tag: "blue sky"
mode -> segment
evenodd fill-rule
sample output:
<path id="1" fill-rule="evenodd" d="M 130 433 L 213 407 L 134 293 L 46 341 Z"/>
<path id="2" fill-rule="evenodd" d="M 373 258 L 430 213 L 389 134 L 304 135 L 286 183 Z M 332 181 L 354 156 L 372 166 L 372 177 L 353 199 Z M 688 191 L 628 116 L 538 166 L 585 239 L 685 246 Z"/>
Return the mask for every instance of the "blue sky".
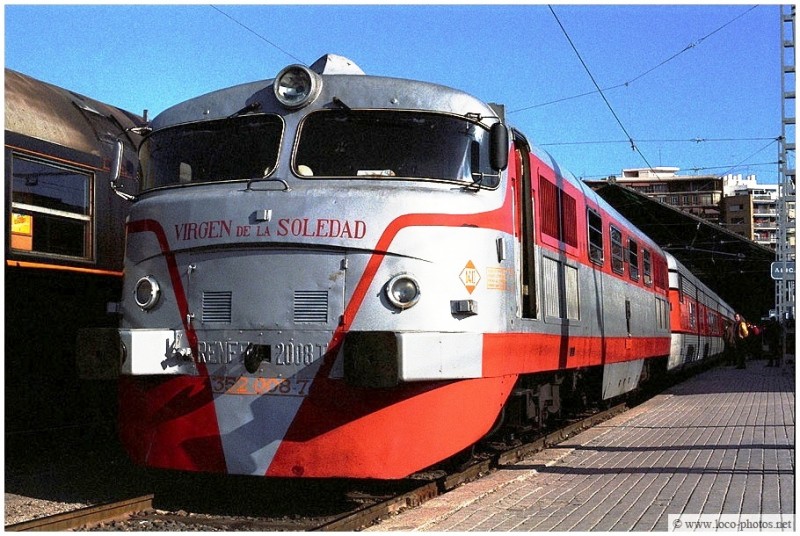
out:
<path id="1" fill-rule="evenodd" d="M 327 52 L 351 57 L 366 73 L 431 81 L 467 91 L 485 101 L 506 104 L 507 120 L 579 177 L 606 177 L 627 168 L 676 165 L 685 173 L 756 173 L 760 182 L 776 182 L 781 113 L 780 88 L 781 51 L 779 5 L 721 5 L 552 5 L 555 16 L 547 5 L 142 5 L 6 5 L 5 10 L 5 67 L 138 113 L 148 108 L 150 117 L 191 96 L 244 82 L 272 78 L 284 65 L 301 62 L 308 65 Z M 611 110 L 594 86 L 559 22 L 601 88 L 618 87 L 604 91 Z M 634 140 L 642 154 L 632 150 L 627 136 Z"/>

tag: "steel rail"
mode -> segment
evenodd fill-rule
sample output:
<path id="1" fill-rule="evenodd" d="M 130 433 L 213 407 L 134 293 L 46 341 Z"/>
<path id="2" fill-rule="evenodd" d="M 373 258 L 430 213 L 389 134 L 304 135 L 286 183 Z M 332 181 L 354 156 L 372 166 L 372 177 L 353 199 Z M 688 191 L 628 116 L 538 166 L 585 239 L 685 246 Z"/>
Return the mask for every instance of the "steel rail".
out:
<path id="1" fill-rule="evenodd" d="M 76 529 L 85 525 L 96 524 L 114 519 L 118 519 L 139 511 L 152 509 L 154 494 L 142 496 L 106 504 L 92 506 L 5 526 L 4 530 L 8 532 L 29 531 L 63 531 Z"/>

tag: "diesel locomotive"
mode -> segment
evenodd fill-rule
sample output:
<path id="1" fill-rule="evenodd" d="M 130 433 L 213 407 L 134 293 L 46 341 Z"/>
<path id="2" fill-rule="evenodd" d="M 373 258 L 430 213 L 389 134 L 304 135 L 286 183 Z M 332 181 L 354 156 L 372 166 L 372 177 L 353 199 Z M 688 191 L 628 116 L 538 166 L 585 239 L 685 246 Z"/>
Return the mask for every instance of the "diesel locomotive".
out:
<path id="1" fill-rule="evenodd" d="M 400 479 L 463 451 L 500 426 L 538 427 L 565 406 L 615 398 L 637 388 L 643 381 L 720 352 L 721 326 L 731 312 L 722 301 L 633 225 L 506 121 L 503 106 L 485 103 L 461 91 L 425 82 L 367 75 L 349 59 L 328 54 L 310 66 L 288 65 L 272 79 L 225 88 L 175 105 L 152 119 L 139 151 L 139 185 L 127 222 L 120 330 L 120 435 L 132 459 L 150 467 L 275 477 Z"/>

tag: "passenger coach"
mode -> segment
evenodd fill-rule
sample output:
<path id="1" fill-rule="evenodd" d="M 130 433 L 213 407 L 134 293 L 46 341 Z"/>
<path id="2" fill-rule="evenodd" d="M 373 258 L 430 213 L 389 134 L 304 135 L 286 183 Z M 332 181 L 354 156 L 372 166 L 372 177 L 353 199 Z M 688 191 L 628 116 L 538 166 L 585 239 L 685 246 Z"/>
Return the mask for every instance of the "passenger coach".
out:
<path id="1" fill-rule="evenodd" d="M 118 318 L 108 313 L 107 304 L 119 302 L 122 283 L 124 219 L 129 204 L 113 194 L 109 184 L 111 163 L 115 160 L 117 139 L 122 145 L 121 180 L 131 181 L 136 171 L 135 159 L 138 137 L 128 130 L 142 124 L 142 119 L 122 110 L 8 69 L 5 70 L 5 203 L 7 216 L 5 230 L 5 359 L 6 433 L 86 422 L 110 403 L 108 398 L 98 399 L 87 396 L 88 385 L 80 383 L 75 344 L 79 334 L 95 339 L 97 333 L 85 329 L 117 330 Z M 115 377 L 119 360 L 104 353 L 91 360 L 84 377 Z"/>
<path id="2" fill-rule="evenodd" d="M 667 254 L 670 282 L 670 291 L 672 342 L 668 366 L 670 370 L 696 363 L 721 354 L 725 351 L 724 334 L 728 325 L 733 322 L 734 312 L 725 302 L 671 255 Z"/>

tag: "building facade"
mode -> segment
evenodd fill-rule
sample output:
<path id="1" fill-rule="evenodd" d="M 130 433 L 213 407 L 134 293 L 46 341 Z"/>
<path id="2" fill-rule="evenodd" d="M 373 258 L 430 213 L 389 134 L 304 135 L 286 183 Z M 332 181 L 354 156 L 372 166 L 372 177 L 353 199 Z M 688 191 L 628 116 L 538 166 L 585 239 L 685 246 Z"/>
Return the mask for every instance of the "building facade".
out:
<path id="1" fill-rule="evenodd" d="M 678 167 L 655 167 L 657 168 L 625 169 L 620 177 L 610 177 L 609 179 L 637 191 L 642 194 L 724 227 L 760 244 L 775 249 L 778 238 L 778 185 L 758 184 L 756 176 L 728 175 L 723 176 L 709 175 L 680 175 Z M 794 222 L 794 202 L 789 209 L 790 220 Z M 788 242 L 795 245 L 795 237 L 793 231 Z"/>
<path id="2" fill-rule="evenodd" d="M 778 238 L 778 185 L 759 185 L 754 187 L 739 189 L 732 194 L 723 198 L 721 208 L 722 224 L 732 231 L 756 242 L 775 249 Z"/>
<path id="3" fill-rule="evenodd" d="M 712 175 L 678 175 L 679 168 L 673 167 L 657 167 L 652 169 L 624 169 L 621 176 L 613 179 L 618 183 L 631 188 L 647 196 L 680 209 L 714 223 L 721 223 L 721 209 L 720 204 L 723 197 L 723 177 Z"/>

